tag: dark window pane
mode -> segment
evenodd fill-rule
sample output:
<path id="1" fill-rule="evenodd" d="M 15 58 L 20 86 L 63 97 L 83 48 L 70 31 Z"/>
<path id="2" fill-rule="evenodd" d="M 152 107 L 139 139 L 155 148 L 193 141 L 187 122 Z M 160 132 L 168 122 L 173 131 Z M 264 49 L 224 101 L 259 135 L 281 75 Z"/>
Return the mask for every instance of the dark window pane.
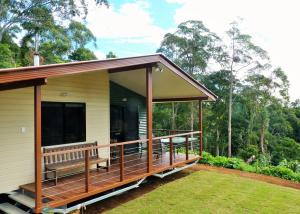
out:
<path id="1" fill-rule="evenodd" d="M 56 145 L 68 143 L 72 143 L 81 142 L 86 140 L 86 130 L 85 107 L 85 103 L 71 103 L 49 102 L 42 102 L 42 146 Z"/>
<path id="2" fill-rule="evenodd" d="M 78 142 L 85 141 L 85 108 L 84 104 L 71 104 L 69 103 L 65 105 L 65 133 L 65 139 L 66 143 Z"/>
<path id="3" fill-rule="evenodd" d="M 59 103 L 42 103 L 42 145 L 44 146 L 62 144 L 63 142 L 63 105 Z"/>

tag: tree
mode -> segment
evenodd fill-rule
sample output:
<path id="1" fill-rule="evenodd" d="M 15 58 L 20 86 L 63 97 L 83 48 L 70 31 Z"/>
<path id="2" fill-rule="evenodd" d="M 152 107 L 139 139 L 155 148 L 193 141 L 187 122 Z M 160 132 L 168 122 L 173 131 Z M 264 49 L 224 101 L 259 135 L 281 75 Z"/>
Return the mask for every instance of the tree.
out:
<path id="1" fill-rule="evenodd" d="M 54 13 L 56 18 L 57 22 L 62 22 L 67 20 L 71 20 L 75 17 L 85 17 L 88 11 L 87 6 L 87 1 L 85 0 L 78 1 L 68 0 L 50 0 L 46 1 L 32 0 L 0 0 L 0 43 L 5 32 L 7 32 L 16 27 L 20 27 L 23 23 L 32 23 L 37 26 L 41 28 L 44 26 L 37 23 L 43 23 L 47 22 L 48 18 L 53 16 Z M 97 5 L 104 5 L 108 6 L 108 0 L 95 0 Z M 45 16 L 41 16 L 41 11 L 45 12 L 45 11 L 49 12 Z M 37 27 L 35 31 L 39 31 Z"/>
<path id="2" fill-rule="evenodd" d="M 82 61 L 93 60 L 97 59 L 97 58 L 93 52 L 88 49 L 87 49 L 83 47 L 81 48 L 79 48 L 72 52 L 73 53 L 69 56 L 69 60 L 70 59 L 74 61 Z"/>
<path id="3" fill-rule="evenodd" d="M 163 53 L 190 74 L 196 78 L 200 81 L 201 80 L 210 60 L 219 61 L 222 57 L 223 52 L 220 38 L 216 34 L 212 33 L 209 29 L 205 27 L 203 23 L 200 21 L 191 20 L 191 21 L 184 22 L 178 25 L 178 28 L 175 33 L 167 33 L 161 43 L 160 48 L 156 51 Z M 176 116 L 181 104 L 172 103 L 172 129 L 175 129 L 177 127 L 176 120 Z M 194 114 L 193 114 L 195 106 L 192 101 L 190 104 L 190 118 L 187 120 L 190 121 L 190 128 L 193 129 L 194 127 Z"/>
<path id="4" fill-rule="evenodd" d="M 205 85 L 217 94 L 218 94 L 218 98 L 216 102 L 212 104 L 206 106 L 206 112 L 204 116 L 204 121 L 211 121 L 203 128 L 205 129 L 204 133 L 211 143 L 216 145 L 211 152 L 215 153 L 216 157 L 223 153 L 224 139 L 226 135 L 226 130 L 225 130 L 227 118 L 226 113 L 226 109 L 227 93 L 229 85 L 229 71 L 224 70 L 220 70 L 207 75 L 205 77 L 203 81 Z M 220 148 L 222 145 L 222 149 Z"/>
<path id="5" fill-rule="evenodd" d="M 215 60 L 219 61 L 223 58 L 223 54 L 221 42 L 220 38 L 216 34 L 212 33 L 208 28 L 207 29 L 201 21 L 195 21 L 194 20 L 190 21 L 184 22 L 178 25 L 178 28 L 175 33 L 167 33 L 164 37 L 159 49 L 156 51 L 163 53 L 186 71 L 191 75 L 195 77 L 201 75 L 206 69 L 210 60 Z"/>
<path id="6" fill-rule="evenodd" d="M 0 44 L 0 68 L 7 68 L 14 67 L 13 56 L 13 54 L 9 47 L 9 45 L 5 44 Z"/>
<path id="7" fill-rule="evenodd" d="M 258 46 L 251 42 L 251 36 L 246 34 L 242 34 L 239 29 L 237 22 L 233 22 L 227 34 L 230 40 L 230 44 L 227 48 L 228 55 L 227 56 L 227 68 L 230 72 L 229 76 L 230 78 L 229 94 L 228 107 L 228 156 L 231 157 L 232 155 L 232 117 L 233 97 L 234 89 L 235 85 L 238 80 L 237 77 L 239 72 L 243 70 L 251 71 L 253 72 L 257 72 L 265 69 L 269 67 L 267 52 Z"/>
<path id="8" fill-rule="evenodd" d="M 110 53 L 106 54 L 106 59 L 115 58 L 117 58 L 116 54 L 111 51 L 108 52 Z"/>
<path id="9" fill-rule="evenodd" d="M 84 25 L 78 22 L 71 21 L 67 27 L 55 25 L 50 26 L 42 31 L 40 33 L 39 49 L 39 53 L 44 64 L 49 64 L 66 62 L 72 60 L 78 61 L 96 59 L 96 56 L 88 49 L 84 47 L 90 43 L 95 43 L 95 38 L 91 31 Z M 21 48 L 22 58 L 22 63 L 24 66 L 32 64 L 32 56 L 35 51 L 35 40 L 34 33 L 28 30 L 28 33 L 23 37 L 22 42 Z"/>

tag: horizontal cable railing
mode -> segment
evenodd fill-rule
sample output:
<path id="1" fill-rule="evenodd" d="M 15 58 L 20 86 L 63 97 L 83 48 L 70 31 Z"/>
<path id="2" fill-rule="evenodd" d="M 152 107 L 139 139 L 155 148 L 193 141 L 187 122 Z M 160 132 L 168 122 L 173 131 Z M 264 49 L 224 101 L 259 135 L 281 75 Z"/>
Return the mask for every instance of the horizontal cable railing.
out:
<path id="1" fill-rule="evenodd" d="M 44 152 L 42 156 L 45 160 L 51 158 L 60 161 L 56 161 L 57 171 L 45 167 L 43 172 L 44 178 L 42 192 L 44 205 L 58 205 L 63 204 L 61 202 L 69 198 L 103 188 L 108 185 L 112 186 L 119 182 L 125 184 L 127 179 L 145 175 L 146 176 L 157 170 L 171 167 L 175 164 L 191 160 L 199 157 L 195 151 L 199 151 L 199 140 L 200 131 L 189 132 L 185 133 L 180 133 L 156 137 L 152 137 L 152 167 L 152 171 L 148 171 L 149 160 L 148 155 L 149 139 L 144 139 L 101 145 L 96 145 L 72 149 L 57 150 Z M 78 165 L 81 169 L 79 173 L 76 171 L 63 176 L 58 166 L 68 165 L 66 159 L 71 162 Z M 98 163 L 97 161 L 100 157 L 109 161 Z M 94 156 L 96 150 L 99 157 Z M 81 157 L 78 159 L 73 159 L 70 157 Z"/>

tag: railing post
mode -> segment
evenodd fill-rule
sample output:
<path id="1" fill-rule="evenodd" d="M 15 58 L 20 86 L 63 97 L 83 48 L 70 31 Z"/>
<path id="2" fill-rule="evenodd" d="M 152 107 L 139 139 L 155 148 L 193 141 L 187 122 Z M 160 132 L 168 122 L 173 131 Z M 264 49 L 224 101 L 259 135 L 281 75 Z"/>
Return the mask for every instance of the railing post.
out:
<path id="1" fill-rule="evenodd" d="M 152 66 L 148 66 L 147 68 L 146 66 L 146 90 L 147 110 L 147 136 L 148 142 L 147 161 L 147 171 L 148 173 L 152 171 L 153 163 L 153 157 L 152 138 L 153 131 L 152 129 L 153 123 L 152 125 L 153 120 L 152 115 L 152 102 L 153 98 L 152 89 Z"/>
<path id="2" fill-rule="evenodd" d="M 41 143 L 41 127 L 41 86 L 34 86 L 34 138 L 35 144 L 34 148 L 35 160 L 35 210 L 36 213 L 40 213 L 42 208 L 42 164 Z"/>
<path id="3" fill-rule="evenodd" d="M 85 185 L 86 189 L 85 187 L 86 192 L 89 192 L 90 182 L 90 177 L 89 168 L 90 164 L 89 155 L 89 149 L 88 149 L 86 150 L 85 151 Z"/>
<path id="4" fill-rule="evenodd" d="M 202 122 L 203 118 L 202 111 L 202 100 L 199 100 L 199 132 L 200 130 L 199 137 L 199 154 L 202 158 L 203 144 L 203 126 Z"/>
<path id="5" fill-rule="evenodd" d="M 188 151 L 189 153 L 188 148 L 189 150 L 188 145 L 189 147 L 188 135 L 186 135 L 185 140 L 186 154 L 186 160 L 190 159 L 189 158 L 189 156 Z"/>
<path id="6" fill-rule="evenodd" d="M 122 145 L 124 144 L 120 145 L 120 151 L 119 149 L 120 153 L 120 157 L 119 159 L 120 167 L 120 181 L 122 182 L 124 179 L 124 145 Z"/>
<path id="7" fill-rule="evenodd" d="M 172 137 L 170 137 L 169 140 L 169 144 L 170 150 L 169 148 L 170 154 L 170 164 L 172 167 L 173 163 L 173 146 Z"/>

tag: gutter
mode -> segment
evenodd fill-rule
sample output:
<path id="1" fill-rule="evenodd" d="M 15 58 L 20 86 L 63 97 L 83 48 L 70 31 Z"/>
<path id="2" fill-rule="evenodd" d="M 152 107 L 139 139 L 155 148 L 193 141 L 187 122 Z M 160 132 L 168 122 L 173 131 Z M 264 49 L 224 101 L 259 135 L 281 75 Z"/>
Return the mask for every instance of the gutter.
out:
<path id="1" fill-rule="evenodd" d="M 68 208 L 44 208 L 42 212 L 44 214 L 53 213 L 57 213 L 66 214 L 76 210 L 80 210 L 81 208 L 85 209 L 88 205 L 101 201 L 106 199 L 123 193 L 128 191 L 132 189 L 138 188 L 142 182 L 147 178 L 145 177 L 137 182 L 137 183 L 127 187 L 120 189 L 104 195 L 90 200 L 73 206 Z"/>

